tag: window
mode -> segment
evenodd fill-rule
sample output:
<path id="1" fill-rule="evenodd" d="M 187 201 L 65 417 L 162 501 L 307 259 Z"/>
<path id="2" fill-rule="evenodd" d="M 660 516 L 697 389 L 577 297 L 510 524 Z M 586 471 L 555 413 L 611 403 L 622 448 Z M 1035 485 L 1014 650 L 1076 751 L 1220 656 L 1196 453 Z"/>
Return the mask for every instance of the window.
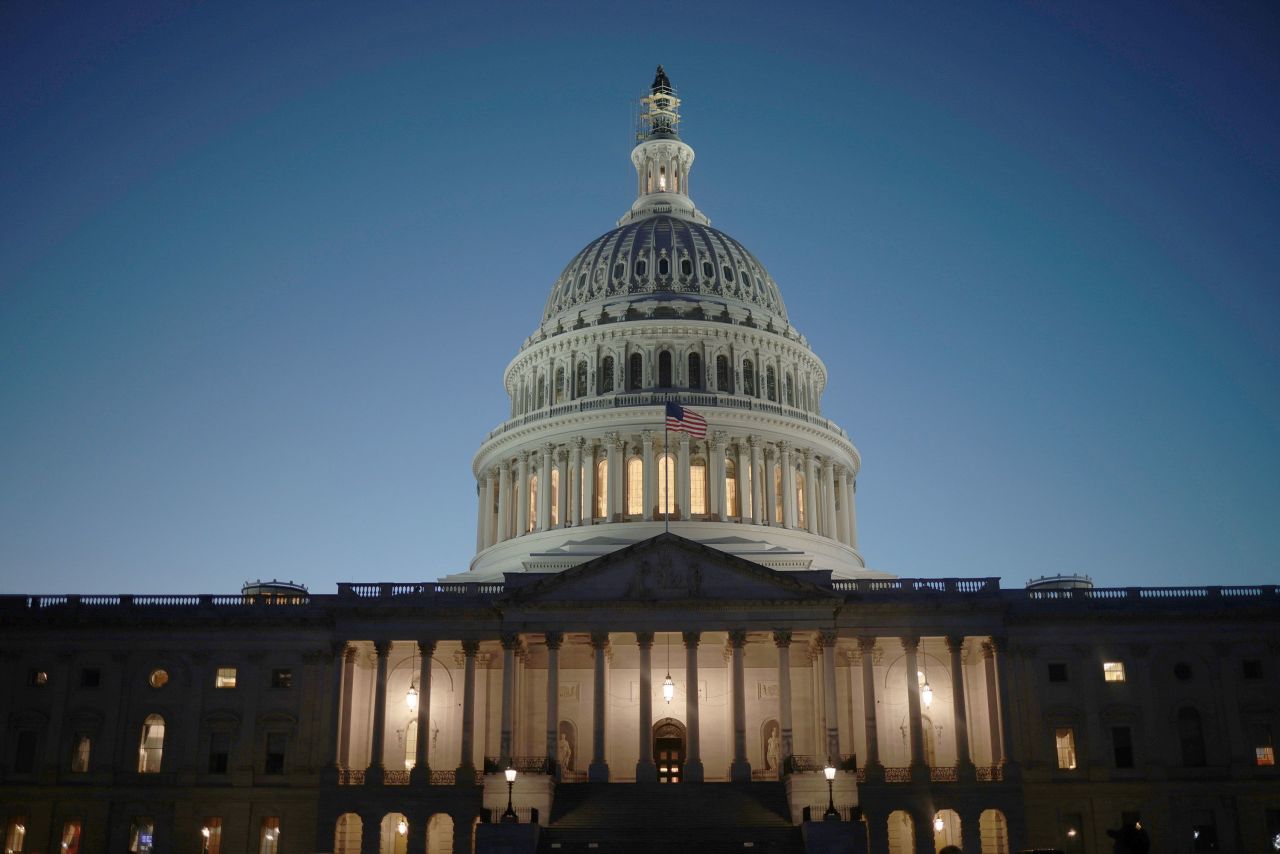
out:
<path id="1" fill-rule="evenodd" d="M 628 386 L 629 390 L 640 390 L 643 386 L 643 360 L 641 354 L 634 353 L 630 356 L 628 374 Z"/>
<path id="2" fill-rule="evenodd" d="M 1255 750 L 1255 765 L 1260 766 L 1275 766 L 1275 760 L 1271 729 L 1266 723 L 1258 723 L 1250 727 L 1251 740 Z"/>
<path id="3" fill-rule="evenodd" d="M 153 714 L 148 716 L 145 720 L 142 729 L 139 745 L 138 773 L 157 773 L 161 769 L 165 731 L 165 723 L 161 716 Z"/>
<path id="4" fill-rule="evenodd" d="M 550 499 L 549 503 L 550 523 L 553 528 L 560 524 L 559 512 L 560 502 L 560 483 L 559 478 L 560 472 L 559 468 L 552 468 L 550 474 Z"/>
<path id="5" fill-rule="evenodd" d="M 556 369 L 555 375 L 554 394 L 554 403 L 559 404 L 564 401 L 566 390 L 565 372 L 563 366 Z"/>
<path id="6" fill-rule="evenodd" d="M 221 838 L 222 822 L 220 817 L 205 817 L 200 832 L 201 836 L 202 854 L 221 854 Z"/>
<path id="7" fill-rule="evenodd" d="M 726 500 L 726 515 L 732 518 L 741 515 L 738 502 L 736 467 L 735 461 L 728 458 L 725 462 L 725 481 L 724 485 Z"/>
<path id="8" fill-rule="evenodd" d="M 404 741 L 405 745 L 404 768 L 411 771 L 416 766 L 417 728 L 417 718 L 411 718 L 406 725 Z"/>
<path id="9" fill-rule="evenodd" d="M 293 678 L 291 669 L 284 668 L 282 669 L 273 669 L 271 676 L 271 687 L 275 689 L 291 689 L 293 686 Z"/>
<path id="10" fill-rule="evenodd" d="M 692 389 L 701 389 L 703 384 L 701 356 L 697 353 L 690 353 L 687 360 L 688 378 L 688 387 Z"/>
<path id="11" fill-rule="evenodd" d="M 595 502 L 594 517 L 603 518 L 607 514 L 608 466 L 607 459 L 602 459 L 596 463 L 595 491 L 594 498 Z"/>
<path id="12" fill-rule="evenodd" d="M 709 279 L 714 278 L 714 268 L 712 264 L 709 260 L 704 260 L 702 263 L 702 273 L 704 278 Z"/>
<path id="13" fill-rule="evenodd" d="M 1260 659 L 1248 659 L 1242 661 L 1242 675 L 1244 679 L 1253 680 L 1259 680 L 1263 678 L 1262 663 Z"/>
<path id="14" fill-rule="evenodd" d="M 83 668 L 80 673 L 80 687 L 85 688 L 96 688 L 100 686 L 101 676 L 101 671 L 97 668 Z"/>
<path id="15" fill-rule="evenodd" d="M 1131 728 L 1127 726 L 1117 726 L 1111 728 L 1112 736 L 1114 763 L 1116 768 L 1121 769 L 1134 768 L 1134 759 Z"/>
<path id="16" fill-rule="evenodd" d="M 260 830 L 259 854 L 277 854 L 280 831 L 279 817 L 269 817 L 263 819 Z"/>
<path id="17" fill-rule="evenodd" d="M 680 272 L 682 276 L 687 278 L 692 275 L 692 271 L 693 269 L 691 260 L 687 256 L 680 259 Z"/>
<path id="18" fill-rule="evenodd" d="M 803 473 L 797 472 L 795 476 L 796 521 L 797 526 L 801 528 L 806 527 L 806 513 L 805 478 Z"/>
<path id="19" fill-rule="evenodd" d="M 1197 710 L 1190 707 L 1184 707 L 1179 710 L 1177 718 L 1177 725 L 1181 749 L 1182 763 L 1184 767 L 1202 767 L 1206 764 L 1205 747 L 1201 718 Z"/>
<path id="20" fill-rule="evenodd" d="M 626 271 L 624 261 L 619 260 L 615 265 L 613 274 L 615 279 L 622 279 Z"/>
<path id="21" fill-rule="evenodd" d="M 599 387 L 599 393 L 605 393 L 613 390 L 614 384 L 614 360 L 612 356 L 606 356 L 603 360 L 600 376 Z"/>
<path id="22" fill-rule="evenodd" d="M 1073 728 L 1067 727 L 1061 727 L 1054 730 L 1057 758 L 1057 765 L 1059 769 L 1069 770 L 1077 768 L 1077 762 L 1074 732 Z"/>
<path id="23" fill-rule="evenodd" d="M 633 457 L 628 460 L 626 468 L 626 513 L 630 515 L 639 515 L 644 513 L 643 502 L 643 461 L 638 457 Z"/>
<path id="24" fill-rule="evenodd" d="M 664 350 L 658 354 L 658 386 L 662 388 L 669 388 L 673 386 L 672 369 L 672 357 L 670 351 Z"/>
<path id="25" fill-rule="evenodd" d="M 743 393 L 750 396 L 756 396 L 755 379 L 755 371 L 753 361 L 749 359 L 743 361 Z"/>
<path id="26" fill-rule="evenodd" d="M 546 407 L 546 381 L 545 377 L 539 376 L 537 381 L 536 408 L 539 409 Z"/>
<path id="27" fill-rule="evenodd" d="M 794 407 L 795 401 L 793 378 L 790 374 L 784 376 L 785 400 L 787 405 Z"/>
<path id="28" fill-rule="evenodd" d="M 132 822 L 130 832 L 130 842 L 128 850 L 131 854 L 149 854 L 153 851 L 154 839 L 154 820 L 149 817 L 135 817 Z"/>
<path id="29" fill-rule="evenodd" d="M 25 838 L 26 833 L 25 816 L 18 816 L 10 819 L 5 836 L 5 852 L 20 852 L 24 850 Z"/>
<path id="30" fill-rule="evenodd" d="M 1068 681 L 1068 676 L 1067 665 L 1064 663 L 1048 663 L 1048 681 L 1054 683 L 1064 683 Z"/>
<path id="31" fill-rule="evenodd" d="M 734 281 L 734 275 L 733 268 L 726 264 L 722 266 L 722 275 L 725 281 L 731 283 Z"/>
<path id="32" fill-rule="evenodd" d="M 708 512 L 706 498 L 706 476 L 707 468 L 705 463 L 696 462 L 690 464 L 690 514 L 697 515 L 704 515 Z"/>
<path id="33" fill-rule="evenodd" d="M 231 738 L 231 733 L 224 730 L 210 732 L 208 773 L 213 774 L 226 774 L 228 769 Z"/>
<path id="34" fill-rule="evenodd" d="M 85 733 L 78 733 L 73 740 L 70 770 L 74 773 L 87 773 L 90 767 L 91 745 L 91 736 Z"/>
<path id="35" fill-rule="evenodd" d="M 277 732 L 267 733 L 264 773 L 278 775 L 284 773 L 284 767 L 287 744 L 287 733 Z"/>
<path id="36" fill-rule="evenodd" d="M 1113 661 L 1103 662 L 1103 669 L 1104 681 L 1108 682 L 1121 683 L 1126 682 L 1125 669 L 1123 662 Z"/>
<path id="37" fill-rule="evenodd" d="M 671 514 L 675 512 L 674 494 L 676 485 L 675 480 L 675 460 L 671 454 L 661 454 L 658 459 L 657 485 L 658 495 L 658 514 Z"/>
<path id="38" fill-rule="evenodd" d="M 663 257 L 658 260 L 658 274 L 663 277 L 669 276 L 670 271 L 670 263 L 668 258 Z"/>
<path id="39" fill-rule="evenodd" d="M 61 854 L 79 854 L 80 850 L 81 824 L 79 819 L 68 820 L 64 823 L 61 838 L 60 850 Z"/>
<path id="40" fill-rule="evenodd" d="M 155 669 L 149 674 L 148 683 L 152 688 L 160 688 L 166 685 L 169 680 L 169 674 L 163 669 Z"/>
<path id="41" fill-rule="evenodd" d="M 528 483 L 526 532 L 531 532 L 537 529 L 538 520 L 537 515 L 537 500 L 539 484 L 539 477 L 535 472 L 529 475 Z"/>
<path id="42" fill-rule="evenodd" d="M 635 276 L 640 279 L 646 278 L 647 270 L 647 262 L 643 259 L 638 259 L 635 263 L 634 270 L 635 268 Z"/>
<path id="43" fill-rule="evenodd" d="M 27 684 L 31 687 L 42 687 L 48 684 L 49 678 L 47 671 L 36 669 L 29 669 L 27 677 Z"/>
<path id="44" fill-rule="evenodd" d="M 16 741 L 14 750 L 13 771 L 19 774 L 29 774 L 34 773 L 39 733 L 33 730 L 19 730 L 16 736 Z"/>
<path id="45" fill-rule="evenodd" d="M 587 363 L 584 361 L 580 361 L 576 370 L 575 391 L 575 398 L 581 398 L 586 397 L 587 393 L 588 373 Z"/>
<path id="46" fill-rule="evenodd" d="M 771 366 L 767 366 L 766 371 L 766 395 L 768 400 L 776 402 L 778 401 L 775 369 Z"/>
<path id="47" fill-rule="evenodd" d="M 731 391 L 730 385 L 729 362 L 726 356 L 721 355 L 716 357 L 716 390 L 727 392 Z"/>
<path id="48" fill-rule="evenodd" d="M 236 687 L 237 671 L 236 667 L 219 667 L 216 672 L 215 679 L 215 689 L 232 689 Z"/>

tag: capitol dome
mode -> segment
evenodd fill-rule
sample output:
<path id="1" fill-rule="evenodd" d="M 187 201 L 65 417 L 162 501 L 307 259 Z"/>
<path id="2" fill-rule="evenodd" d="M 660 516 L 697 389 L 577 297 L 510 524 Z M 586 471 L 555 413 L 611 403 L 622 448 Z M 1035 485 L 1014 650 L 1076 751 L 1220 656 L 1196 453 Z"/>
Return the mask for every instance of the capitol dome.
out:
<path id="1" fill-rule="evenodd" d="M 553 285 L 538 328 L 524 341 L 503 374 L 510 405 L 509 417 L 488 434 L 473 461 L 478 503 L 475 558 L 462 580 L 497 580 L 506 572 L 557 572 L 667 531 L 778 570 L 825 571 L 842 578 L 884 575 L 867 570 L 857 547 L 855 496 L 860 457 L 845 431 L 820 412 L 828 369 L 790 322 L 776 282 L 750 251 L 712 225 L 688 194 L 694 150 L 679 138 L 680 101 L 661 67 L 645 99 L 631 159 L 637 179 L 635 200 L 613 229 L 592 241 L 570 261 Z M 692 415 L 692 430 L 666 431 L 670 406 Z"/>

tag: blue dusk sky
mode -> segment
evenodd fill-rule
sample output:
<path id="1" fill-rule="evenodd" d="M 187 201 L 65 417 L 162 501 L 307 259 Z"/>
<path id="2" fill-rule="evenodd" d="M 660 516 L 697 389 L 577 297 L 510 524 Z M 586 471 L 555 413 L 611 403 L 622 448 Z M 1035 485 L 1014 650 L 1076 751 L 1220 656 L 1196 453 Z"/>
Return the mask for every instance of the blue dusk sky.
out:
<path id="1" fill-rule="evenodd" d="M 750 248 L 779 282 L 791 319 L 830 369 L 822 412 L 846 428 L 864 457 L 858 492 L 861 548 L 870 566 L 904 576 L 1000 576 L 1009 587 L 1043 574 L 1087 572 L 1101 586 L 1277 583 L 1280 534 L 1280 3 L 777 3 L 54 2 L 0 3 L 0 590 L 7 592 L 231 592 L 253 577 L 292 579 L 329 593 L 337 581 L 429 580 L 466 570 L 475 546 L 474 451 L 508 412 L 501 372 L 539 322 L 553 279 L 583 245 L 612 226 L 633 200 L 632 109 L 661 61 L 684 98 L 683 138 L 697 150 L 691 194 L 716 225 Z"/>

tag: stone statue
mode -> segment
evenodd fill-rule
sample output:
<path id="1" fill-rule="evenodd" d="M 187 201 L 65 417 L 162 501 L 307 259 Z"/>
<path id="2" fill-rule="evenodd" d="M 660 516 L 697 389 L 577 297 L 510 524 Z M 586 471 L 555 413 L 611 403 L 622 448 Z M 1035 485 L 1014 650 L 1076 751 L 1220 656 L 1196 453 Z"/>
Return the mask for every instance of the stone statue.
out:
<path id="1" fill-rule="evenodd" d="M 767 742 L 766 761 L 766 767 L 769 769 L 779 769 L 780 740 L 778 727 L 774 726 L 772 730 Z"/>
<path id="2" fill-rule="evenodd" d="M 558 758 L 559 764 L 562 770 L 572 770 L 572 763 L 573 749 L 565 733 L 562 731 L 559 736 L 558 745 Z"/>

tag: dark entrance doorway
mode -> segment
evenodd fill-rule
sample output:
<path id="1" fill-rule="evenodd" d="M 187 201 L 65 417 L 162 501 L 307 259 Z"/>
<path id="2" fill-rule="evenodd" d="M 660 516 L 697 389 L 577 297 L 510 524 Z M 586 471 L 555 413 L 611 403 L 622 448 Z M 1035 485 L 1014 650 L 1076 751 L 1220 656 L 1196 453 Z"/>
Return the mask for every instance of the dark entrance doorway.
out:
<path id="1" fill-rule="evenodd" d="M 657 722 L 653 728 L 653 753 L 657 767 L 659 783 L 679 783 L 683 778 L 683 766 L 686 756 L 686 730 L 684 725 L 674 719 L 667 718 Z"/>

